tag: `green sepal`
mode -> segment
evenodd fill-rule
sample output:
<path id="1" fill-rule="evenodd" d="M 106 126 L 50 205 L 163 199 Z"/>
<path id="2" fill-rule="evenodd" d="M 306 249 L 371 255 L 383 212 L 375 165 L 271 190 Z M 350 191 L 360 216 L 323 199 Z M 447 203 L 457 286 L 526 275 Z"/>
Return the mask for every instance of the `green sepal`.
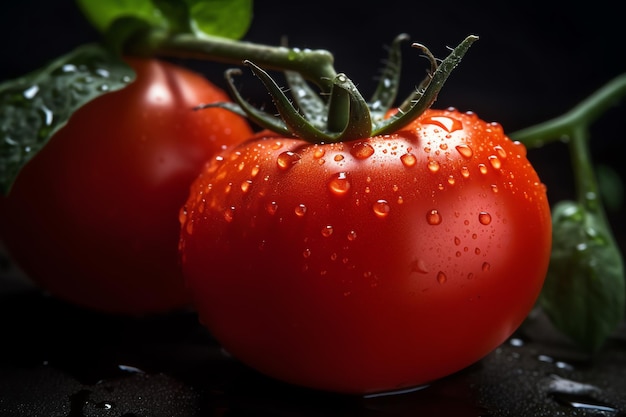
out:
<path id="1" fill-rule="evenodd" d="M 409 39 L 408 34 L 400 34 L 395 38 L 390 47 L 388 56 L 384 67 L 381 72 L 376 90 L 368 102 L 371 118 L 375 121 L 379 121 L 383 119 L 388 111 L 393 107 L 399 90 L 402 61 L 401 50 L 401 44 Z"/>
<path id="2" fill-rule="evenodd" d="M 290 91 L 295 92 L 292 96 L 299 110 L 310 122 L 314 126 L 318 129 L 325 129 L 327 125 L 328 104 L 314 91 L 300 73 L 293 71 L 285 71 L 285 77 Z"/>
<path id="3" fill-rule="evenodd" d="M 378 135 L 385 134 L 397 131 L 411 123 L 416 118 L 429 108 L 430 108 L 436 99 L 439 92 L 453 70 L 454 70 L 470 47 L 479 37 L 470 35 L 463 40 L 441 63 L 437 68 L 425 88 L 421 86 L 417 88 L 413 94 L 406 100 L 404 105 L 400 106 L 399 112 L 391 117 L 376 124 L 373 129 L 373 134 Z M 425 49 L 422 45 L 418 44 L 412 45 L 423 50 Z"/>
<path id="4" fill-rule="evenodd" d="M 45 67 L 19 78 L 3 82 L 0 86 L 0 192 L 6 195 L 23 166 L 43 148 L 53 135 L 67 123 L 73 112 L 90 101 L 104 94 L 123 88 L 134 79 L 135 75 L 132 69 L 115 55 L 98 45 L 89 44 L 82 46 L 63 56 L 58 58 Z"/>
<path id="5" fill-rule="evenodd" d="M 582 348 L 590 352 L 597 351 L 624 318 L 626 294 L 623 261 L 620 253 L 603 216 L 586 209 L 583 205 L 570 201 L 561 201 L 552 210 L 553 234 L 553 245 L 549 268 L 543 290 L 540 297 L 540 304 L 555 326 Z"/>

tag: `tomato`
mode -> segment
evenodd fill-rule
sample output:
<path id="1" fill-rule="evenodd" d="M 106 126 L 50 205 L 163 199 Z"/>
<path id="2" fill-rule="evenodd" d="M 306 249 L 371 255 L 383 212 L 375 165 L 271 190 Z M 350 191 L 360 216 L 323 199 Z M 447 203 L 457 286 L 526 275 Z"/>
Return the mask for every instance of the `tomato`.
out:
<path id="1" fill-rule="evenodd" d="M 51 294 L 78 305 L 105 312 L 128 314 L 145 314 L 165 311 L 188 305 L 189 298 L 184 287 L 177 254 L 178 230 L 178 212 L 188 193 L 189 186 L 207 160 L 225 147 L 250 136 L 251 129 L 245 120 L 222 109 L 193 111 L 192 107 L 201 103 L 229 100 L 227 95 L 200 75 L 163 61 L 131 58 L 127 60 L 137 73 L 136 80 L 125 89 L 101 96 L 78 110 L 69 121 L 21 171 L 9 195 L 0 201 L 0 223 L 2 239 L 17 262 L 32 280 Z"/>
<path id="2" fill-rule="evenodd" d="M 463 369 L 488 354 L 514 332 L 528 314 L 540 292 L 549 261 L 551 241 L 551 222 L 546 190 L 528 160 L 523 145 L 510 141 L 499 124 L 484 122 L 474 114 L 450 110 L 428 110 L 406 128 L 389 135 L 339 143 L 313 144 L 297 139 L 267 135 L 254 138 L 213 159 L 192 186 L 191 193 L 180 214 L 181 228 L 180 249 L 183 271 L 201 321 L 231 355 L 263 373 L 291 383 L 317 389 L 348 393 L 371 393 L 416 387 Z"/>

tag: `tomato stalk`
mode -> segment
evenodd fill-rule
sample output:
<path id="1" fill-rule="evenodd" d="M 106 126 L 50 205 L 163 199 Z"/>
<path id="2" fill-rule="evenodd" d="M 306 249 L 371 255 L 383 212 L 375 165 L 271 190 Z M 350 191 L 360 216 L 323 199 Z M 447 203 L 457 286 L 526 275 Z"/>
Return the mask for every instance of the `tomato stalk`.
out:
<path id="1" fill-rule="evenodd" d="M 555 325 L 582 347 L 590 351 L 596 351 L 623 319 L 626 306 L 626 289 L 622 256 L 612 234 L 600 196 L 598 183 L 589 147 L 589 126 L 611 106 L 626 94 L 626 73 L 614 79 L 564 115 L 511 134 L 511 138 L 519 141 L 530 147 L 538 147 L 556 140 L 563 140 L 567 143 L 575 175 L 576 201 L 561 201 L 553 209 L 553 248 L 545 286 L 540 299 L 541 305 Z"/>
<path id="2" fill-rule="evenodd" d="M 271 46 L 207 35 L 202 37 L 198 37 L 192 34 L 169 34 L 163 31 L 151 30 L 128 53 L 166 56 L 184 58 L 204 59 L 240 65 L 246 59 L 252 61 L 265 68 L 282 71 L 287 70 L 295 71 L 316 84 L 325 92 L 330 91 L 332 84 L 331 80 L 337 75 L 333 66 L 334 58 L 330 51 L 293 48 L 281 46 Z"/>
<path id="3" fill-rule="evenodd" d="M 384 117 L 392 107 L 397 87 L 399 52 L 399 44 L 406 36 L 401 34 L 392 45 L 390 62 L 384 72 L 385 76 L 371 101 L 364 99 L 354 84 L 345 74 L 341 73 L 328 80 L 330 84 L 327 102 L 316 102 L 314 106 L 304 102 L 301 110 L 295 107 L 300 105 L 299 97 L 304 96 L 309 101 L 313 101 L 312 95 L 304 87 L 305 83 L 298 73 L 291 73 L 288 79 L 293 98 L 293 102 L 286 96 L 283 90 L 265 70 L 250 60 L 243 61 L 263 83 L 271 96 L 279 116 L 257 109 L 248 103 L 239 93 L 231 76 L 241 72 L 237 70 L 226 71 L 228 86 L 237 105 L 230 103 L 212 103 L 198 108 L 222 107 L 248 117 L 262 127 L 283 135 L 297 137 L 313 143 L 326 143 L 346 141 L 393 133 L 408 125 L 432 105 L 448 77 L 471 46 L 479 38 L 470 34 L 439 64 L 425 46 L 416 43 L 412 46 L 423 51 L 430 61 L 431 69 L 426 78 L 398 109 L 397 113 L 389 117 Z M 394 80 L 387 89 L 384 86 L 389 78 Z"/>

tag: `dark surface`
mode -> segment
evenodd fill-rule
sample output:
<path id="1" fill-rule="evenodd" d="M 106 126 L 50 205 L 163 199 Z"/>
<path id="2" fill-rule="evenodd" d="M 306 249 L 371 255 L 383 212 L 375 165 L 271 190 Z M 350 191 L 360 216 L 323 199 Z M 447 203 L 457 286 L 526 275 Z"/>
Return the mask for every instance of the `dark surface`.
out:
<path id="1" fill-rule="evenodd" d="M 608 343 L 599 355 L 591 360 L 558 338 L 540 315 L 530 319 L 516 335 L 477 364 L 415 392 L 370 398 L 329 394 L 291 386 L 266 378 L 228 357 L 197 322 L 196 316 L 190 311 L 143 319 L 116 318 L 85 311 L 66 305 L 29 288 L 0 296 L 0 326 L 3 330 L 0 351 L 0 416 L 90 417 L 95 416 L 135 417 L 152 416 L 175 417 L 214 416 L 298 416 L 455 416 L 459 417 L 536 416 L 626 416 L 626 329 L 622 329 Z"/>
<path id="2" fill-rule="evenodd" d="M 14 271 L 0 264 L 0 416 L 55 417 L 112 416 L 118 417 L 177 416 L 371 416 L 623 416 L 626 411 L 626 330 L 622 328 L 592 360 L 585 357 L 560 339 L 540 315 L 530 319 L 513 339 L 470 368 L 413 393 L 375 398 L 337 396 L 288 386 L 258 374 L 224 355 L 191 312 L 141 319 L 109 317 L 71 307 L 45 296 L 14 277 Z M 482 119 L 499 121 L 507 131 L 513 131 L 561 114 L 626 69 L 624 54 L 626 35 L 622 15 L 609 0 L 590 2 L 500 2 L 497 6 L 482 2 L 386 2 L 376 7 L 361 3 L 320 0 L 313 2 L 256 2 L 255 19 L 246 40 L 277 45 L 282 35 L 287 35 L 291 46 L 329 49 L 335 54 L 337 70 L 348 73 L 367 97 L 373 90 L 385 47 L 398 33 L 408 32 L 413 40 L 427 45 L 440 58 L 470 33 L 481 37 L 449 80 L 434 107 L 476 111 Z M 2 54 L 0 81 L 21 75 L 81 44 L 99 39 L 70 1 L 26 0 L 4 4 L 0 16 L 0 43 Z M 614 167 L 624 180 L 624 103 L 602 117 L 592 128 L 592 149 L 596 162 Z M 552 202 L 572 197 L 571 175 L 565 146 L 556 144 L 528 154 L 548 188 Z M 405 54 L 403 96 L 423 77 L 426 62 L 407 46 Z M 223 65 L 195 62 L 189 64 L 223 86 Z M 621 248 L 625 249 L 623 209 L 608 213 Z M 244 93 L 261 101 L 266 98 L 253 78 L 245 78 Z"/>

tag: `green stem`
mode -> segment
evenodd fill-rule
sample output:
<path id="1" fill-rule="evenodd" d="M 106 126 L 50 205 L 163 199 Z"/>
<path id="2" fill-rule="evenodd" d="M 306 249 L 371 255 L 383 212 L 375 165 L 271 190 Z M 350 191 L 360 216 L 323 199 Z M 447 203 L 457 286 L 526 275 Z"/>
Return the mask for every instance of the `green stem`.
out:
<path id="1" fill-rule="evenodd" d="M 170 35 L 157 31 L 149 31 L 139 44 L 142 51 L 131 51 L 135 53 L 183 58 L 204 59 L 241 65 L 244 60 L 249 60 L 264 68 L 283 71 L 288 70 L 298 72 L 305 78 L 316 84 L 326 93 L 330 92 L 332 85 L 332 81 L 337 74 L 333 66 L 334 58 L 332 54 L 325 50 L 298 49 L 279 46 L 270 46 L 241 41 L 237 41 L 219 37 L 208 36 L 200 38 L 190 34 L 180 34 Z"/>
<path id="2" fill-rule="evenodd" d="M 539 147 L 546 143 L 562 139 L 567 140 L 574 173 L 578 202 L 589 211 L 604 217 L 604 211 L 598 193 L 599 189 L 591 158 L 589 146 L 589 126 L 620 99 L 626 96 L 626 74 L 622 74 L 609 82 L 571 110 L 561 116 L 511 134 L 511 139 L 519 141 L 529 147 Z"/>
<path id="3" fill-rule="evenodd" d="M 536 148 L 553 141 L 571 137 L 574 131 L 578 130 L 580 126 L 589 126 L 610 107 L 626 95 L 626 74 L 623 74 L 610 81 L 578 105 L 563 115 L 547 121 L 513 133 L 510 138 L 521 142 L 529 148 Z"/>

